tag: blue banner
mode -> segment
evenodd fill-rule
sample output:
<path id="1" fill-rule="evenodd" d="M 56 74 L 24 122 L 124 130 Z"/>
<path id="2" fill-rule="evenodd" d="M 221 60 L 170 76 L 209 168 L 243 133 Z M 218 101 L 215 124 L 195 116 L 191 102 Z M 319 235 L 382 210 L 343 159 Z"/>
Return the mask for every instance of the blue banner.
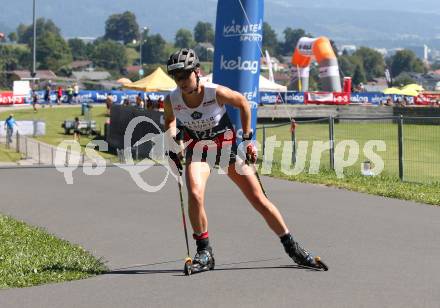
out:
<path id="1" fill-rule="evenodd" d="M 69 101 L 68 95 L 64 91 L 61 100 L 62 103 L 72 103 L 72 104 L 85 102 L 90 103 L 105 103 L 107 97 L 111 96 L 113 103 L 118 104 L 122 104 L 125 99 L 128 99 L 130 103 L 134 103 L 136 100 L 136 98 L 139 94 L 146 101 L 148 97 L 153 101 L 157 101 L 160 99 L 164 100 L 167 93 L 163 92 L 142 92 L 131 90 L 122 91 L 114 90 L 81 90 L 76 98 L 72 96 Z M 35 91 L 38 96 L 38 104 L 47 104 L 44 98 L 45 91 Z M 56 103 L 57 97 L 56 91 L 51 91 L 50 98 L 51 103 Z M 32 101 L 31 97 L 28 97 L 25 99 L 26 103 L 31 103 Z"/>
<path id="2" fill-rule="evenodd" d="M 215 37 L 215 46 L 213 72 L 213 82 L 230 88 L 243 94 L 249 102 L 251 106 L 251 127 L 256 133 L 257 109 L 259 101 L 259 93 L 260 59 L 261 55 L 264 1 L 262 0 L 218 0 L 217 11 Z M 238 137 L 241 137 L 242 132 L 240 114 L 239 110 L 227 105 L 227 110 L 233 124 L 237 132 Z"/>
<path id="3" fill-rule="evenodd" d="M 167 92 L 142 92 L 131 90 L 117 91 L 119 90 L 81 90 L 77 98 L 72 97 L 70 101 L 72 104 L 85 102 L 90 103 L 105 103 L 107 96 L 112 96 L 112 101 L 116 104 L 122 104 L 125 99 L 128 99 L 130 103 L 135 103 L 136 97 L 140 94 L 145 101 L 149 98 L 153 101 L 164 100 Z M 245 91 L 242 92 L 251 103 L 252 111 L 252 128 L 255 129 L 257 116 L 256 111 L 257 102 L 264 105 L 270 105 L 278 103 L 291 104 L 304 104 L 304 92 L 289 91 L 285 92 L 272 92 L 266 91 L 258 92 L 255 87 L 254 90 L 249 92 Z M 389 95 L 378 92 L 351 92 L 350 104 L 369 104 L 378 105 L 386 102 L 386 100 L 389 96 L 395 103 L 399 100 L 403 100 L 404 96 L 400 95 Z M 241 124 L 238 110 L 232 108 L 228 111 L 234 124 L 237 129 L 241 129 Z M 44 99 L 45 91 L 37 91 L 38 99 L 38 104 L 48 104 Z M 51 103 L 55 105 L 57 97 L 56 91 L 51 91 L 50 98 Z M 69 99 L 65 91 L 61 99 L 61 103 L 69 103 Z M 405 96 L 409 104 L 414 104 L 414 97 L 409 96 Z M 32 103 L 31 97 L 26 97 L 25 103 Z M 218 83 L 229 86 L 225 83 Z M 232 84 L 231 88 L 235 89 Z"/>

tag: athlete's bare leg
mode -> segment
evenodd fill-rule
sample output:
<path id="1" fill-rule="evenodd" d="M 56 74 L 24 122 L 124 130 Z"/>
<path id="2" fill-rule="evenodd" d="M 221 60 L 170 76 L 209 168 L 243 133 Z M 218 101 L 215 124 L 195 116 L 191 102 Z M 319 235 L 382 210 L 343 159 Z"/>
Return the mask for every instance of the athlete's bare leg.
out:
<path id="1" fill-rule="evenodd" d="M 208 229 L 208 222 L 204 206 L 204 202 L 206 183 L 210 174 L 210 168 L 207 162 L 189 162 L 186 166 L 186 182 L 188 193 L 188 211 L 190 220 L 194 233 L 199 234 L 206 232 Z"/>
<path id="2" fill-rule="evenodd" d="M 251 168 L 254 168 L 243 163 L 243 164 L 236 163 L 238 164 L 230 164 L 228 168 L 228 175 L 244 194 L 249 201 L 253 206 L 264 218 L 269 226 L 274 232 L 276 235 L 281 236 L 287 233 L 288 229 L 281 214 L 274 204 L 265 196 L 255 175 Z M 243 168 L 243 171 L 237 172 L 236 168 Z"/>

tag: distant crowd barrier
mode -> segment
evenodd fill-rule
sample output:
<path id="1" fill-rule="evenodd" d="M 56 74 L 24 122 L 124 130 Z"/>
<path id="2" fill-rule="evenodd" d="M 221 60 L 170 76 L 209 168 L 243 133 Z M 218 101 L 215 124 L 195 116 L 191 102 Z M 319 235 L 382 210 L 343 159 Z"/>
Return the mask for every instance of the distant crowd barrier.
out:
<path id="1" fill-rule="evenodd" d="M 259 100 L 260 104 L 268 105 L 275 104 L 333 104 L 337 105 L 342 104 L 367 104 L 378 105 L 385 102 L 389 96 L 394 101 L 399 99 L 403 99 L 403 95 L 394 95 L 384 94 L 380 92 L 354 92 L 350 93 L 340 92 L 299 92 L 295 91 L 277 92 L 261 91 Z M 149 97 L 152 101 L 163 100 L 167 94 L 166 92 L 142 92 L 130 90 L 120 91 L 115 90 L 109 91 L 82 90 L 76 99 L 71 99 L 77 103 L 81 102 L 94 103 L 104 103 L 108 95 L 111 96 L 112 100 L 115 104 L 121 104 L 126 98 L 131 102 L 135 102 L 136 97 L 140 94 L 145 101 Z M 432 92 L 423 92 L 417 97 L 406 96 L 408 103 L 418 105 L 429 105 L 440 99 L 440 93 Z M 27 104 L 31 104 L 31 97 L 26 98 L 13 96 L 12 91 L 0 92 L 0 105 Z M 48 103 L 44 101 L 44 91 L 37 91 L 38 99 L 38 103 Z M 52 103 L 56 103 L 56 92 L 52 91 L 50 97 Z M 69 101 L 67 95 L 64 91 L 62 99 L 63 104 Z"/>
<path id="2" fill-rule="evenodd" d="M 378 105 L 385 102 L 388 97 L 391 97 L 394 102 L 398 99 L 403 99 L 403 95 L 390 95 L 379 92 L 353 92 L 349 93 L 339 92 L 302 92 L 288 91 L 286 92 L 260 92 L 260 103 L 265 104 L 274 104 L 278 103 L 293 104 L 333 104 L 337 105 L 342 104 L 367 104 Z M 407 100 L 411 104 L 419 102 L 412 97 L 406 96 Z M 438 95 L 439 99 L 440 95 Z"/>

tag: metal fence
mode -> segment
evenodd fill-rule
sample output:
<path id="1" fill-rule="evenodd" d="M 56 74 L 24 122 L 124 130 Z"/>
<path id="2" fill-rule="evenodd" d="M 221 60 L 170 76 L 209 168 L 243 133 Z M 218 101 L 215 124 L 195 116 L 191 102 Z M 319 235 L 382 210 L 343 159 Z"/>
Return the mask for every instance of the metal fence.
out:
<path id="1" fill-rule="evenodd" d="M 93 162 L 93 157 L 89 157 L 79 148 L 75 149 L 75 147 L 69 146 L 62 147 L 50 145 L 27 136 L 21 135 L 17 133 L 13 137 L 11 142 L 5 138 L 0 138 L 0 143 L 4 144 L 6 148 L 18 152 L 16 153 L 21 153 L 21 165 L 39 165 L 58 166 L 56 165 L 73 166 L 82 165 L 86 162 Z M 112 163 L 107 160 L 106 159 L 107 163 Z"/>
<path id="2" fill-rule="evenodd" d="M 394 116 L 390 117 L 364 118 L 332 117 L 309 120 L 297 118 L 293 127 L 291 122 L 276 124 L 260 124 L 257 128 L 257 138 L 261 145 L 263 163 L 269 161 L 278 166 L 292 170 L 298 164 L 305 164 L 302 172 L 317 173 L 324 170 L 342 171 L 345 173 L 370 175 L 381 174 L 399 178 L 403 181 L 425 183 L 440 182 L 440 117 L 410 117 Z"/>

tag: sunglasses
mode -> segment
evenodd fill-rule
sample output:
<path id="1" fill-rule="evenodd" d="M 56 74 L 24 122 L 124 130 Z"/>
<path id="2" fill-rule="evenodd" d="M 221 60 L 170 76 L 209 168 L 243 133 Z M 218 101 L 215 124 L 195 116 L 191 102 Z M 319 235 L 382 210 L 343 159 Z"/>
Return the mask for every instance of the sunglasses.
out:
<path id="1" fill-rule="evenodd" d="M 184 72 L 180 72 L 173 75 L 175 76 L 173 76 L 174 80 L 178 82 L 184 80 L 188 79 L 191 75 L 193 71 L 182 71 Z"/>

